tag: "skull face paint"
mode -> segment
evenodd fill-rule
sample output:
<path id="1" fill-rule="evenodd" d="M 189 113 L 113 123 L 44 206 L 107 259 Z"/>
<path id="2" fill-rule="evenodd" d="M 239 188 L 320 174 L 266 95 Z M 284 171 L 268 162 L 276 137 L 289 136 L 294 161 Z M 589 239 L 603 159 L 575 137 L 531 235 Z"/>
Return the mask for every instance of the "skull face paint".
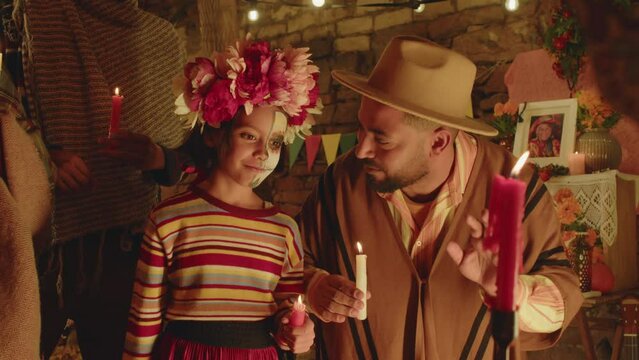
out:
<path id="1" fill-rule="evenodd" d="M 268 133 L 263 144 L 266 155 L 265 159 L 260 161 L 259 166 L 263 171 L 256 174 L 251 182 L 250 186 L 254 188 L 258 186 L 273 172 L 279 161 L 285 132 L 287 127 L 287 118 L 282 112 L 274 111 L 273 114 L 273 119 L 270 131 Z"/>

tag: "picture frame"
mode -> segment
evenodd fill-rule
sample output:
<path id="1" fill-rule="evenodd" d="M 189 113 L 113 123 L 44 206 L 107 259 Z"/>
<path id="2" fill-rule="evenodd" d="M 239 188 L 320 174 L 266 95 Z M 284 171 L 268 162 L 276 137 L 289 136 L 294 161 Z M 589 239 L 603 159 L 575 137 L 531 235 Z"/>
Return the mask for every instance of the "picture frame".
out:
<path id="1" fill-rule="evenodd" d="M 522 103 L 519 107 L 520 120 L 517 124 L 513 149 L 513 154 L 518 157 L 526 151 L 530 151 L 529 161 L 543 167 L 550 164 L 568 166 L 570 154 L 574 152 L 576 135 L 577 98 L 534 102 Z"/>

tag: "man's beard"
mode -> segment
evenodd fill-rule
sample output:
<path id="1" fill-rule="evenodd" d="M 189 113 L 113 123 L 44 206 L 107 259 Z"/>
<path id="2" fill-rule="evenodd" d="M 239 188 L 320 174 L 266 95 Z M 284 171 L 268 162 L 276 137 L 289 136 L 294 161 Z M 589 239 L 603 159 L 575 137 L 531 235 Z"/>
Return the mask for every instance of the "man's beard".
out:
<path id="1" fill-rule="evenodd" d="M 369 184 L 376 192 L 385 193 L 391 193 L 399 189 L 412 185 L 430 173 L 429 172 L 428 167 L 423 164 L 410 170 L 393 175 L 388 174 L 386 170 L 379 167 L 373 162 L 370 160 L 364 160 L 364 164 L 375 167 L 385 174 L 385 179 L 378 181 L 370 174 L 366 174 L 366 179 Z M 413 162 L 415 165 L 417 162 Z"/>

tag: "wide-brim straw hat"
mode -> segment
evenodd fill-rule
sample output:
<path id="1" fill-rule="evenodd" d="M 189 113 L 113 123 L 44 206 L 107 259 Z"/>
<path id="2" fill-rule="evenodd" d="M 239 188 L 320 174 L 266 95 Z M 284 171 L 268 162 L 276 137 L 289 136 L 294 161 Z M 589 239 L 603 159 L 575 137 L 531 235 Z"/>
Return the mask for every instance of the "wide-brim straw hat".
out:
<path id="1" fill-rule="evenodd" d="M 443 125 L 481 135 L 490 136 L 497 135 L 497 130 L 482 121 L 465 116 L 471 107 L 471 93 L 476 73 L 476 67 L 469 59 L 458 53 L 421 38 L 413 36 L 399 36 L 392 39 L 385 49 L 369 77 L 342 70 L 332 70 L 332 76 L 336 81 L 362 95 L 399 110 Z"/>

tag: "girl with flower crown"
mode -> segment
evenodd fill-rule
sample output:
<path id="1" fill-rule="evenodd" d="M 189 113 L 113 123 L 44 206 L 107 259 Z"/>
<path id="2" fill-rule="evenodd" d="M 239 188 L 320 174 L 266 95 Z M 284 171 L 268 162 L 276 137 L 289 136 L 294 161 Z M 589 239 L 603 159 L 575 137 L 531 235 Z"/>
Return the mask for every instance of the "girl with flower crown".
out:
<path id="1" fill-rule="evenodd" d="M 277 166 L 283 145 L 308 132 L 310 126 L 306 114 L 318 110 L 318 68 L 310 63 L 308 49 L 271 50 L 268 42 L 252 41 L 248 38 L 211 59 L 199 58 L 185 66 L 186 81 L 183 93 L 176 102 L 178 114 L 194 116 L 195 134 L 207 150 L 194 155 L 205 155 L 210 158 L 198 163 L 201 176 L 188 190 L 163 202 L 150 214 L 140 252 L 123 359 L 282 359 L 282 350 L 305 352 L 311 347 L 314 336 L 313 324 L 308 317 L 300 328 L 288 325 L 293 297 L 303 292 L 303 253 L 299 231 L 294 220 L 252 192 Z"/>

